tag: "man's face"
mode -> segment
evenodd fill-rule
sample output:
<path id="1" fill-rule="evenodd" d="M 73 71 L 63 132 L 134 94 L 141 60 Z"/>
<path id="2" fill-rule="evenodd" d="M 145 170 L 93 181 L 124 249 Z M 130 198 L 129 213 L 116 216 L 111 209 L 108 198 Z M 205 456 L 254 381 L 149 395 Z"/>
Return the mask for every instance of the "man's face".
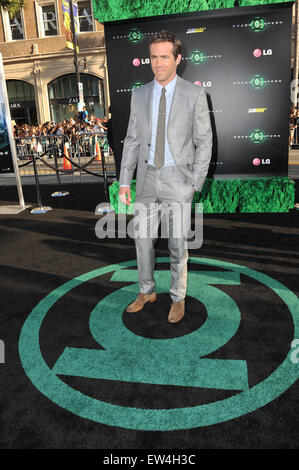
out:
<path id="1" fill-rule="evenodd" d="M 151 66 L 154 74 L 157 81 L 160 85 L 165 86 L 175 77 L 176 73 L 177 67 L 181 60 L 181 54 L 178 55 L 177 59 L 174 58 L 173 49 L 173 44 L 170 42 L 159 42 L 151 44 L 150 48 L 150 52 Z"/>

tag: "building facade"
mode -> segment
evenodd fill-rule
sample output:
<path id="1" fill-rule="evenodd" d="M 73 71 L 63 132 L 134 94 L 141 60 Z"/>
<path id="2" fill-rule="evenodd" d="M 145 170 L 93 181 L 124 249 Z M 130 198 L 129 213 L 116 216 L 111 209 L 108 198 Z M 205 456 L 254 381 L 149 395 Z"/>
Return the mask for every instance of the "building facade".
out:
<path id="1" fill-rule="evenodd" d="M 0 51 L 2 55 L 12 119 L 17 123 L 40 124 L 52 120 L 56 122 L 74 117 L 77 110 L 78 96 L 78 89 L 74 65 L 74 54 L 72 50 L 67 48 L 61 0 L 27 0 L 26 5 L 15 17 L 10 18 L 7 11 L 1 10 L 0 19 Z M 102 117 L 108 113 L 109 102 L 108 81 L 104 37 L 104 26 L 93 19 L 92 6 L 92 0 L 78 0 L 78 57 L 80 80 L 83 85 L 84 101 L 89 112 L 97 117 Z"/>

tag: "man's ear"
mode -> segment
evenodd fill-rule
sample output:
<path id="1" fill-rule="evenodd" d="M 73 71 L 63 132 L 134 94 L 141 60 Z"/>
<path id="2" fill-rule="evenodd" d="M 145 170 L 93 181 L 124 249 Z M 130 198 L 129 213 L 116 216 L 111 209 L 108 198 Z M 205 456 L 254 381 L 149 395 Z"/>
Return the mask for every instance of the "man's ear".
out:
<path id="1" fill-rule="evenodd" d="M 180 55 L 179 53 L 176 59 L 176 65 L 178 66 L 181 61 L 182 57 L 181 53 Z"/>

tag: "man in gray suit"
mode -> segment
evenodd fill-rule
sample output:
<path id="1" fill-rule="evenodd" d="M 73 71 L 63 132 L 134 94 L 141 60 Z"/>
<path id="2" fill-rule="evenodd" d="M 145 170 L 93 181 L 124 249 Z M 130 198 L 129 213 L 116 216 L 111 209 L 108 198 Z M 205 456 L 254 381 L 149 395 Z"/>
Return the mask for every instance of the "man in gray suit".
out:
<path id="1" fill-rule="evenodd" d="M 119 197 L 121 201 L 129 205 L 131 201 L 130 183 L 137 165 L 136 192 L 135 205 L 145 208 L 138 211 L 139 226 L 147 229 L 151 236 L 135 236 L 140 293 L 134 302 L 127 307 L 127 312 L 133 313 L 141 310 L 145 304 L 156 300 L 154 289 L 155 281 L 153 276 L 155 260 L 154 244 L 156 240 L 156 235 L 152 236 L 152 229 L 160 219 L 161 204 L 170 209 L 168 246 L 170 253 L 170 269 L 172 277 L 170 291 L 172 304 L 168 317 L 169 322 L 176 323 L 183 318 L 185 310 L 185 300 L 187 285 L 187 262 L 188 258 L 186 230 L 190 223 L 191 203 L 196 190 L 201 191 L 207 174 L 211 156 L 212 134 L 209 113 L 205 91 L 202 87 L 191 83 L 177 76 L 176 71 L 182 57 L 182 45 L 180 39 L 168 32 L 164 31 L 150 37 L 149 44 L 151 65 L 155 78 L 152 82 L 134 90 L 132 94 L 130 115 L 127 133 L 124 144 L 121 168 Z M 177 235 L 176 228 L 177 223 L 183 223 L 183 234 Z M 180 222 L 177 222 L 175 214 L 182 208 Z"/>

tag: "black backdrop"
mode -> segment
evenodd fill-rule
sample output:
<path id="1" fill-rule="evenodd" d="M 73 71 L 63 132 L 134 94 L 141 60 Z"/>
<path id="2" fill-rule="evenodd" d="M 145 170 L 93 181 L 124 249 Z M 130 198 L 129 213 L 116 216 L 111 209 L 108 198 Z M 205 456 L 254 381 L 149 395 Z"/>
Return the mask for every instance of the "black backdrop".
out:
<path id="1" fill-rule="evenodd" d="M 210 175 L 221 178 L 273 176 L 288 175 L 288 146 L 291 68 L 291 11 L 292 3 L 280 4 L 175 15 L 117 22 L 105 23 L 105 32 L 114 141 L 117 161 L 121 158 L 123 141 L 126 134 L 130 106 L 131 90 L 153 79 L 149 58 L 148 39 L 150 35 L 163 29 L 168 30 L 179 36 L 183 43 L 183 58 L 178 68 L 178 74 L 190 82 L 197 82 L 203 85 L 207 94 L 214 137 L 213 155 L 210 167 Z"/>

